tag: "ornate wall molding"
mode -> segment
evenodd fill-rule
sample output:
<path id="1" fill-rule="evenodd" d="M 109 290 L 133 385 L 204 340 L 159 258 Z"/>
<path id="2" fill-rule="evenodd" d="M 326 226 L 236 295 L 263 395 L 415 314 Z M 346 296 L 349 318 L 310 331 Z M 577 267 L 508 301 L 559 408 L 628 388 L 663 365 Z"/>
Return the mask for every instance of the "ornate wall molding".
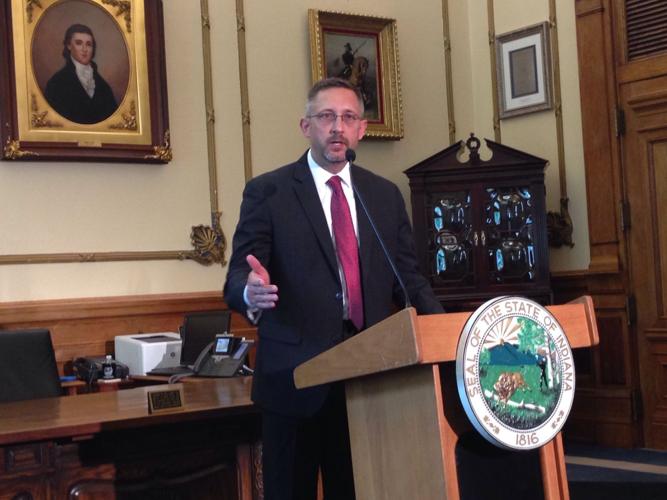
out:
<path id="1" fill-rule="evenodd" d="M 244 169 L 246 182 L 252 178 L 251 134 L 250 124 L 251 120 L 250 116 L 246 50 L 246 41 L 245 34 L 246 30 L 244 14 L 244 4 L 243 0 L 236 0 L 237 30 L 237 38 L 239 69 L 240 92 L 241 98 L 241 116 L 244 162 Z"/>
<path id="2" fill-rule="evenodd" d="M 456 131 L 453 88 L 453 73 L 451 59 L 451 43 L 450 28 L 448 0 L 442 0 L 443 36 L 443 40 L 445 64 L 445 78 L 448 120 L 449 142 L 451 146 L 456 140 Z"/>
<path id="3" fill-rule="evenodd" d="M 227 264 L 224 256 L 227 244 L 219 222 L 221 214 L 219 210 L 216 149 L 215 136 L 215 111 L 213 101 L 213 89 L 212 66 L 210 33 L 211 27 L 208 5 L 208 0 L 201 0 L 202 40 L 202 44 L 204 67 L 204 86 L 206 117 L 207 143 L 209 182 L 209 191 L 211 214 L 211 226 L 192 226 L 191 241 L 195 249 L 191 258 L 201 264 L 208 265 L 215 263 Z"/>
<path id="4" fill-rule="evenodd" d="M 496 90 L 498 86 L 496 71 L 497 63 L 496 59 L 495 34 L 495 21 L 494 0 L 487 0 L 488 35 L 489 48 L 490 52 L 491 70 L 491 85 L 493 105 L 493 126 L 495 142 L 501 143 L 500 112 L 499 107 L 498 96 Z"/>
<path id="5" fill-rule="evenodd" d="M 126 252 L 81 252 L 59 253 L 13 254 L 0 255 L 0 265 L 37 264 L 101 262 L 120 261 L 159 260 L 184 260 L 189 259 L 190 250 L 184 251 L 140 251 L 134 252 L 130 251 Z"/>
<path id="6" fill-rule="evenodd" d="M 556 121 L 560 193 L 560 212 L 548 212 L 547 219 L 549 245 L 553 247 L 569 246 L 573 248 L 574 244 L 572 239 L 573 225 L 568 208 L 569 199 L 567 193 L 567 185 L 562 107 L 559 55 L 559 48 L 556 4 L 555 0 L 549 0 L 549 17 L 551 45 L 551 56 L 553 67 L 554 110 Z"/>

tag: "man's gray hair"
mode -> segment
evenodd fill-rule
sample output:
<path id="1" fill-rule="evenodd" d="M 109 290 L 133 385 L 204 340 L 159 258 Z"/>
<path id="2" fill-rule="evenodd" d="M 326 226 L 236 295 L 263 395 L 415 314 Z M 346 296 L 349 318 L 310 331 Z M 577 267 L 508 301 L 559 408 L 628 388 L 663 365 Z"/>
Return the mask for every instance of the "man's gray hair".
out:
<path id="1" fill-rule="evenodd" d="M 357 96 L 362 116 L 364 111 L 364 104 L 362 94 L 358 87 L 352 85 L 349 81 L 336 77 L 328 77 L 330 78 L 325 78 L 318 81 L 313 85 L 309 91 L 306 106 L 306 116 L 309 116 L 311 112 L 311 106 L 317 95 L 322 91 L 332 88 L 342 88 L 350 90 Z"/>

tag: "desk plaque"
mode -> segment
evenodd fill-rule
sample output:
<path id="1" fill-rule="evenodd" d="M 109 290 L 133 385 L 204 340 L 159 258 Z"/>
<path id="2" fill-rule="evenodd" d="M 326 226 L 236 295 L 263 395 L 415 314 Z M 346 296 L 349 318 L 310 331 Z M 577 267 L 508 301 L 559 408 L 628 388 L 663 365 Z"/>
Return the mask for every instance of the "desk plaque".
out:
<path id="1" fill-rule="evenodd" d="M 183 409 L 183 390 L 181 386 L 175 388 L 171 387 L 167 388 L 152 389 L 147 392 L 148 400 L 148 409 L 150 414 L 178 411 Z"/>

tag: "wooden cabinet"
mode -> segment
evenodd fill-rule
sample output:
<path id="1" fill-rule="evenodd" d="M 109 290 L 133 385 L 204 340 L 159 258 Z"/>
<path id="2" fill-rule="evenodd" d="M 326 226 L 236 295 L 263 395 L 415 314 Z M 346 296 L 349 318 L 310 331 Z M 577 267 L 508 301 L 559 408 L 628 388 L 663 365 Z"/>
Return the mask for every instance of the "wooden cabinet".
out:
<path id="1" fill-rule="evenodd" d="M 549 303 L 551 299 L 549 278 L 544 176 L 545 160 L 486 139 L 486 143 L 493 156 L 487 161 L 480 159 L 480 140 L 472 135 L 467 141 L 455 144 L 406 170 L 411 190 L 413 222 L 420 268 L 447 310 L 470 310 L 492 297 L 511 294 L 529 297 L 541 303 Z"/>
<path id="2" fill-rule="evenodd" d="M 48 477 L 54 469 L 54 448 L 52 443 L 31 443 L 22 445 L 8 446 L 0 449 L 0 500 L 45 500 L 49 498 L 50 485 Z"/>

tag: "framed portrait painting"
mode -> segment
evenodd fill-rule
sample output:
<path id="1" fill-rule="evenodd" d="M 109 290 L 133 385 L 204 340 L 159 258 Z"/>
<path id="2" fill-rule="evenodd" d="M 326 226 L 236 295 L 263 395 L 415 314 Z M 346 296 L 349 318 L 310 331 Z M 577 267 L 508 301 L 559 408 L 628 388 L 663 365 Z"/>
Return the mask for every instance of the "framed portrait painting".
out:
<path id="1" fill-rule="evenodd" d="M 69 160 L 166 163 L 171 159 L 168 119 L 162 0 L 0 0 L 1 48 L 3 59 L 9 62 L 0 68 L 0 111 L 3 160 Z"/>
<path id="2" fill-rule="evenodd" d="M 403 137 L 403 129 L 397 37 L 395 20 L 383 18 L 339 13 L 310 9 L 309 14 L 309 25 L 311 56 L 311 74 L 313 82 L 326 77 L 339 77 L 347 80 L 359 89 L 364 102 L 364 116 L 368 121 L 366 136 L 385 139 L 399 139 Z"/>
<path id="3" fill-rule="evenodd" d="M 552 102 L 549 31 L 548 23 L 544 22 L 539 24 L 496 36 L 496 51 L 499 111 L 499 115 L 501 119 L 549 109 L 552 109 Z"/>

